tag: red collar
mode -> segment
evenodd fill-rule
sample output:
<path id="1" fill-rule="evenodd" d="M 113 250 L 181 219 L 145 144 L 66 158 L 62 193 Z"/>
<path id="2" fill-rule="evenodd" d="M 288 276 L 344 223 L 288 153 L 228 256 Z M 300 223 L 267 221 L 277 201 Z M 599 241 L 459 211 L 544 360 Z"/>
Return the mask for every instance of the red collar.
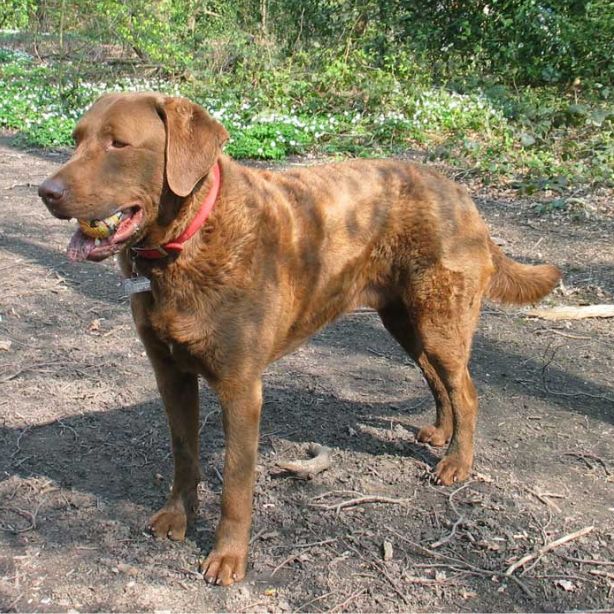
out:
<path id="1" fill-rule="evenodd" d="M 185 243 L 203 226 L 211 212 L 217 198 L 221 184 L 221 175 L 218 161 L 212 168 L 212 173 L 213 183 L 200 208 L 193 220 L 182 234 L 173 240 L 165 244 L 153 248 L 137 247 L 131 247 L 132 251 L 138 256 L 147 259 L 160 259 L 165 257 L 172 253 L 180 253 L 183 249 Z"/>

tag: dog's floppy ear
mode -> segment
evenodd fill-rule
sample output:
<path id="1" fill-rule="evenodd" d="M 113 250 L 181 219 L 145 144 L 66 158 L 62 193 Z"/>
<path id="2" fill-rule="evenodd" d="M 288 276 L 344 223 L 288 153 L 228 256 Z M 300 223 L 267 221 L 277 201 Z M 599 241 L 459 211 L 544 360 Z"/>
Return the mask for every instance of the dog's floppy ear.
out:
<path id="1" fill-rule="evenodd" d="M 224 143 L 228 140 L 229 135 L 223 126 L 209 116 L 208 112 L 185 98 L 165 98 L 160 110 L 166 124 L 166 178 L 171 191 L 178 196 L 184 197 L 190 194 L 198 182 L 206 176 L 216 160 Z"/>

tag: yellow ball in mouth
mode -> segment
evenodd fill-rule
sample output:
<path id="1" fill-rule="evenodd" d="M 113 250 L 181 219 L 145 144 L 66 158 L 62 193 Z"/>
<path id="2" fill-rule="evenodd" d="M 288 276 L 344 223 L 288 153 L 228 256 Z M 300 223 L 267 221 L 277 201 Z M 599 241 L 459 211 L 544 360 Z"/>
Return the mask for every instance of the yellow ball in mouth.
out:
<path id="1" fill-rule="evenodd" d="M 121 221 L 121 213 L 117 212 L 106 218 L 101 220 L 78 220 L 78 223 L 81 230 L 86 236 L 96 239 L 104 239 L 110 237 L 117 229 Z"/>

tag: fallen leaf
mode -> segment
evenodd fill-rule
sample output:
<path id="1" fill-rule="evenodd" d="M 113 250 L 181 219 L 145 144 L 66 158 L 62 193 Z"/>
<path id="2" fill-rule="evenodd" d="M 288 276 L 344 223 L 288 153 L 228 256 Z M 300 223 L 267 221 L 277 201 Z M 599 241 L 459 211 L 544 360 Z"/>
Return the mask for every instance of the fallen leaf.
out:
<path id="1" fill-rule="evenodd" d="M 570 580 L 560 579 L 555 582 L 555 586 L 559 587 L 566 591 L 567 592 L 573 592 L 577 589 L 576 588 L 575 584 L 571 581 Z"/>
<path id="2" fill-rule="evenodd" d="M 496 541 L 492 540 L 485 539 L 478 542 L 477 545 L 482 548 L 488 550 L 494 551 L 498 551 L 502 550 L 503 546 L 502 544 Z"/>
<path id="3" fill-rule="evenodd" d="M 386 561 L 390 561 L 393 557 L 393 548 L 392 543 L 388 541 L 384 541 L 382 546 L 383 552 L 383 560 Z"/>

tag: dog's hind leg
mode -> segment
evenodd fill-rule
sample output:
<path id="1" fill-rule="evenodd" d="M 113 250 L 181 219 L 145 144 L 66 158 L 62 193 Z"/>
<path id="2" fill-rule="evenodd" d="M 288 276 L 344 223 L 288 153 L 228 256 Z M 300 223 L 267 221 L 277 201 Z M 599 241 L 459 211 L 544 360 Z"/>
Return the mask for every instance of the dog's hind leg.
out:
<path id="1" fill-rule="evenodd" d="M 437 266 L 431 270 L 423 272 L 415 286 L 404 299 L 410 313 L 415 316 L 416 343 L 423 351 L 447 392 L 451 407 L 452 435 L 446 454 L 436 467 L 435 474 L 440 482 L 447 485 L 467 478 L 472 468 L 474 447 L 473 441 L 478 409 L 477 393 L 468 369 L 472 340 L 478 320 L 484 281 L 476 276 L 447 269 L 442 266 Z"/>
<path id="2" fill-rule="evenodd" d="M 421 345 L 415 326 L 406 307 L 400 300 L 381 309 L 379 314 L 385 327 L 416 363 L 420 368 L 434 397 L 436 408 L 436 417 L 435 424 L 423 427 L 418 432 L 417 439 L 421 442 L 427 443 L 438 447 L 446 445 L 451 439 L 453 428 L 453 418 L 451 402 L 446 389 L 444 385 Z"/>

